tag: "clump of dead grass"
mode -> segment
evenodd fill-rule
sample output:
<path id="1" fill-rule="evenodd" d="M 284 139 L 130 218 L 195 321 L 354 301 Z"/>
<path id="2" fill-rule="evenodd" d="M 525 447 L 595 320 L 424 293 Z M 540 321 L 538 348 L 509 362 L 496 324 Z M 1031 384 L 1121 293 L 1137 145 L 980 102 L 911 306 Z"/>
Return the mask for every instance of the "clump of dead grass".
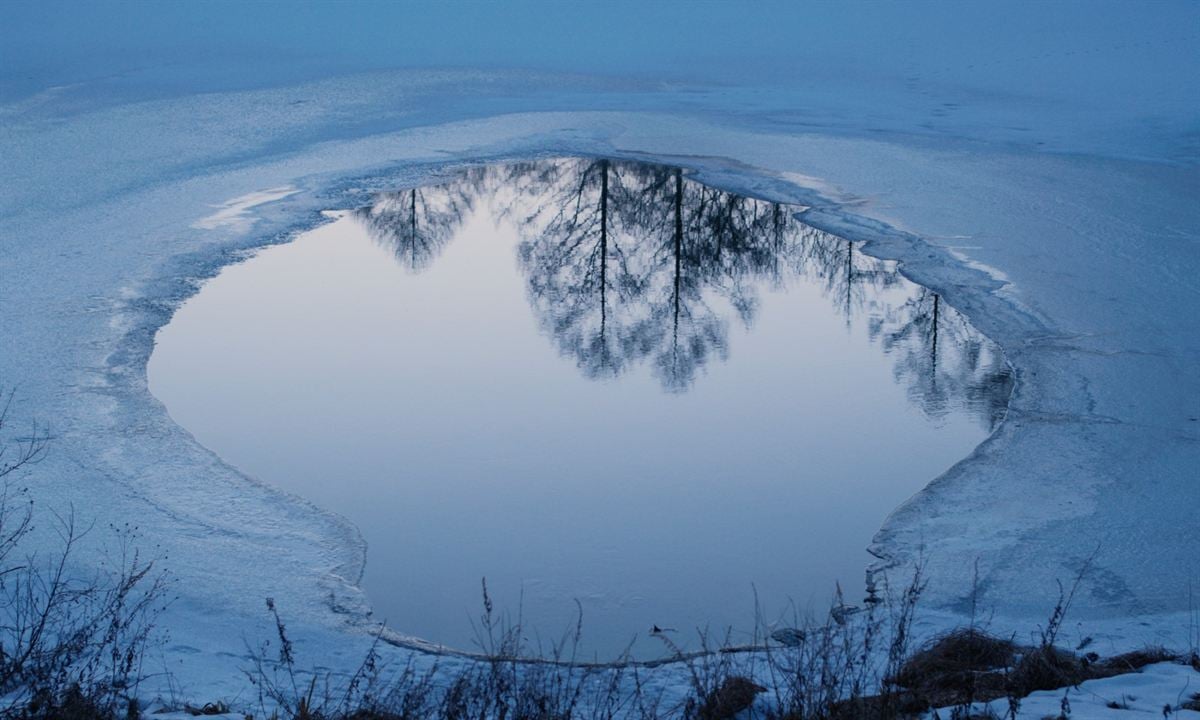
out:
<path id="1" fill-rule="evenodd" d="M 1010 688 L 1009 681 L 1010 670 L 1016 663 L 1018 647 L 1012 640 L 996 637 L 976 628 L 962 628 L 939 636 L 908 658 L 892 680 L 899 686 L 909 690 L 919 703 L 931 707 L 941 707 L 1004 697 Z"/>

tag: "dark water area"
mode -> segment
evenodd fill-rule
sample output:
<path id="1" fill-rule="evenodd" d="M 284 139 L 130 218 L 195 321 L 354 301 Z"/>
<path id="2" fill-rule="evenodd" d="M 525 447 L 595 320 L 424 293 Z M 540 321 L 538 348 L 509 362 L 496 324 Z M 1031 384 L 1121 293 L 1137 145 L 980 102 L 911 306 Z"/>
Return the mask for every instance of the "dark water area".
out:
<path id="1" fill-rule="evenodd" d="M 363 583 L 379 617 L 400 632 L 467 649 L 474 647 L 484 578 L 497 609 L 522 622 L 531 643 L 549 645 L 583 617 L 582 653 L 611 658 L 629 645 L 642 658 L 666 654 L 666 645 L 648 632 L 657 625 L 680 647 L 695 647 L 697 628 L 737 643 L 750 640 L 757 600 L 769 625 L 790 625 L 793 613 L 825 607 L 839 582 L 851 603 L 862 596 L 865 547 L 888 513 L 976 446 L 1002 417 L 1012 380 L 999 350 L 933 292 L 904 280 L 895 267 L 794 219 L 797 209 L 704 186 L 679 168 L 590 157 L 472 168 L 430 186 L 387 192 L 284 245 L 271 248 L 209 281 L 160 332 L 149 370 L 152 391 L 199 441 L 253 476 L 344 516 L 360 529 L 369 546 Z"/>

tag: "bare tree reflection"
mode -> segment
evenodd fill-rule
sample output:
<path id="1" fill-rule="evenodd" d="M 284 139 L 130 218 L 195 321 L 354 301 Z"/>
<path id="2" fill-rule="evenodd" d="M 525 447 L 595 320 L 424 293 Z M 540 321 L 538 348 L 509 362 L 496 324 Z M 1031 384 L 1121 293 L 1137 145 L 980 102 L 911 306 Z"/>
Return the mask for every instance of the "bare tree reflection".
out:
<path id="1" fill-rule="evenodd" d="M 727 193 L 687 179 L 680 168 L 601 160 L 579 160 L 514 168 L 511 177 L 519 196 L 539 209 L 520 221 L 526 234 L 519 253 L 535 312 L 565 354 L 571 355 L 590 376 L 613 376 L 648 359 L 663 388 L 676 393 L 688 389 L 711 360 L 727 358 L 729 321 L 736 318 L 749 327 L 757 311 L 759 280 L 778 281 L 782 264 L 798 264 L 805 244 L 795 242 L 795 221 L 783 206 Z"/>
<path id="2" fill-rule="evenodd" d="M 907 384 L 909 397 L 931 417 L 941 417 L 956 401 L 965 404 L 991 428 L 1002 419 L 1012 384 L 1011 374 L 999 350 L 968 323 L 965 317 L 945 304 L 938 294 L 926 288 L 919 287 L 905 302 L 889 309 L 872 328 L 872 335 L 878 338 L 883 348 L 896 359 L 895 372 L 897 379 Z"/>
<path id="3" fill-rule="evenodd" d="M 420 272 L 428 268 L 444 249 L 466 217 L 474 207 L 487 174 L 482 167 L 461 174 L 457 177 L 441 184 L 379 194 L 371 206 L 355 210 L 355 217 L 362 223 L 373 240 L 394 254 L 400 264 L 411 272 Z"/>
<path id="4" fill-rule="evenodd" d="M 728 358 L 730 322 L 752 327 L 759 309 L 761 290 L 801 280 L 818 283 L 847 324 L 862 318 L 872 339 L 895 360 L 895 377 L 907 385 L 911 397 L 929 416 L 943 415 L 951 403 L 965 403 L 990 427 L 1004 414 L 1012 377 L 998 349 L 931 291 L 904 281 L 893 265 L 862 254 L 852 243 L 802 224 L 788 206 L 729 193 L 694 181 L 680 168 L 599 158 L 573 158 L 475 169 L 440 185 L 379 195 L 374 205 L 356 213 L 371 234 L 413 272 L 423 270 L 437 257 L 466 217 L 488 195 L 492 212 L 515 223 L 522 236 L 516 252 L 531 308 L 543 330 L 588 378 L 612 378 L 646 364 L 666 392 L 686 392 L 712 361 Z"/>
<path id="5" fill-rule="evenodd" d="M 629 205 L 631 192 L 618 164 L 606 159 L 561 161 L 549 167 L 539 165 L 515 167 L 510 175 L 520 198 L 533 200 L 533 212 L 519 219 L 525 238 L 518 247 L 518 261 L 526 277 L 529 300 L 543 328 L 554 338 L 561 352 L 576 359 L 577 365 L 589 378 L 613 377 L 623 372 L 640 355 L 637 345 L 641 287 L 631 248 L 637 241 L 623 227 L 625 220 L 617 208 Z"/>
<path id="6" fill-rule="evenodd" d="M 869 317 L 880 311 L 884 295 L 890 290 L 903 285 L 903 278 L 891 266 L 856 251 L 853 242 L 809 229 L 814 236 L 809 243 L 810 249 L 806 257 L 809 265 L 802 270 L 811 278 L 820 283 L 826 295 L 849 326 L 853 318 L 865 315 Z"/>
<path id="7" fill-rule="evenodd" d="M 644 321 L 637 326 L 638 336 L 634 345 L 640 353 L 652 359 L 654 373 L 666 391 L 680 392 L 690 387 L 698 373 L 710 359 L 727 357 L 728 322 L 714 306 L 719 298 L 712 283 L 706 282 L 703 264 L 705 237 L 702 230 L 707 188 L 685 180 L 681 169 L 647 165 L 632 165 L 627 174 L 636 180 L 638 192 L 621 212 L 628 227 L 640 237 L 641 302 L 645 305 Z"/>

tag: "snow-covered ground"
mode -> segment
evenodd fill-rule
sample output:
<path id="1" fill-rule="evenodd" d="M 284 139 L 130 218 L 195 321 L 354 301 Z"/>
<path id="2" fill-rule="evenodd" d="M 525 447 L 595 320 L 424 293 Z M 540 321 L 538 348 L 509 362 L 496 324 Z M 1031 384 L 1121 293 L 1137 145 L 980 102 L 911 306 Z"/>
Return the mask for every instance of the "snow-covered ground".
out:
<path id="1" fill-rule="evenodd" d="M 997 630 L 1027 633 L 1051 611 L 1058 588 L 1093 558 L 1069 617 L 1069 633 L 1103 654 L 1152 642 L 1178 647 L 1196 642 L 1200 549 L 1200 172 L 1196 166 L 1200 121 L 1200 6 L 1190 3 L 979 6 L 858 4 L 737 13 L 723 8 L 586 6 L 581 24 L 546 6 L 522 6 L 553 39 L 534 52 L 529 26 L 502 38 L 490 9 L 464 21 L 477 43 L 452 70 L 412 69 L 453 60 L 414 37 L 453 33 L 442 10 L 412 19 L 392 46 L 374 28 L 389 23 L 364 12 L 326 32 L 347 48 L 359 32 L 371 56 L 304 54 L 306 40 L 325 37 L 304 18 L 244 18 L 222 3 L 200 14 L 232 13 L 208 54 L 169 50 L 132 33 L 142 13 L 155 38 L 201 43 L 193 26 L 118 1 L 102 8 L 6 4 L 0 35 L 0 383 L 18 388 L 14 415 L 50 428 L 51 453 L 24 477 L 41 511 L 69 507 L 96 525 L 80 568 L 103 550 L 109 525 L 130 523 L 173 575 L 178 598 L 162 621 L 171 636 L 161 658 L 183 693 L 200 699 L 244 697 L 245 646 L 269 635 L 264 597 L 276 598 L 304 655 L 334 668 L 355 663 L 364 648 L 365 603 L 355 585 L 364 557 L 358 533 L 341 519 L 247 478 L 195 442 L 146 390 L 145 365 L 156 331 L 202 279 L 250 250 L 320 221 L 319 210 L 358 203 L 362 191 L 420 177 L 444 164 L 545 153 L 608 153 L 687 162 L 717 185 L 809 205 L 806 223 L 869 242 L 870 254 L 900 260 L 908 277 L 935 289 L 1005 349 L 1019 379 L 1008 418 L 990 439 L 885 520 L 871 547 L 894 577 L 923 557 L 930 581 L 922 629 L 945 627 L 967 610 L 976 564 L 980 602 Z M 1197 685 L 1195 672 L 1164 669 L 1154 680 Z M 268 41 L 227 29 L 255 19 Z M 588 26 L 576 54 L 559 33 Z M 670 686 L 680 675 L 668 667 L 654 681 Z M 336 4 L 311 11 L 341 18 Z M 784 562 L 793 548 L 767 548 Z M 53 542 L 44 522 L 37 540 Z"/>
<path id="2" fill-rule="evenodd" d="M 1065 717 L 1083 720 L 1101 720 L 1144 717 L 1167 718 L 1174 720 L 1200 720 L 1200 711 L 1179 708 L 1182 704 L 1191 702 L 1197 691 L 1198 674 L 1188 666 L 1170 663 L 1146 666 L 1141 672 L 1084 682 L 1077 687 L 1053 691 L 1039 691 L 1022 700 L 1016 712 L 1016 720 L 1036 720 Z M 981 703 L 971 706 L 974 712 L 990 711 L 1000 717 L 1010 717 L 1011 707 L 1006 699 L 987 704 Z M 952 707 L 938 710 L 937 717 L 951 718 Z"/>

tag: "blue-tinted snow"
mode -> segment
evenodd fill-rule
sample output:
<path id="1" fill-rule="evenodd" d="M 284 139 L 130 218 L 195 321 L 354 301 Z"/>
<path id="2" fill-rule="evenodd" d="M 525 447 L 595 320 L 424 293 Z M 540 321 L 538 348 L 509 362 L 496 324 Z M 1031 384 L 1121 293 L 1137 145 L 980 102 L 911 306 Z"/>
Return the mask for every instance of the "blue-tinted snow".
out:
<path id="1" fill-rule="evenodd" d="M 335 516 L 248 480 L 195 443 L 146 391 L 144 367 L 155 331 L 200 279 L 251 248 L 318 221 L 317 211 L 351 190 L 419 180 L 435 164 L 555 151 L 687 157 L 725 187 L 814 205 L 805 222 L 869 242 L 868 252 L 901 260 L 908 276 L 937 290 L 1004 348 L 1019 377 L 1009 417 L 992 439 L 885 521 L 873 549 L 898 573 L 921 554 L 930 563 L 926 629 L 954 619 L 978 559 L 984 600 L 1002 626 L 1025 631 L 1053 605 L 1055 580 L 1068 578 L 1100 547 L 1071 616 L 1104 650 L 1183 636 L 1200 543 L 1200 374 L 1197 129 L 1200 6 L 1193 3 L 817 4 L 732 11 L 716 5 L 584 6 L 580 17 L 547 5 L 431 8 L 325 5 L 289 14 L 279 6 L 9 3 L 0 5 L 0 383 L 19 385 L 17 415 L 47 423 L 55 435 L 51 455 L 26 478 L 41 508 L 74 507 L 98 523 L 97 547 L 108 523 L 135 522 L 147 546 L 161 547 L 181 594 L 165 621 L 172 634 L 166 662 L 200 697 L 233 697 L 241 686 L 243 639 L 264 636 L 263 596 L 279 598 L 303 652 L 331 666 L 351 663 L 362 649 L 358 535 Z M 299 192 L 254 209 L 258 222 L 193 228 L 235 198 L 284 187 Z"/>

